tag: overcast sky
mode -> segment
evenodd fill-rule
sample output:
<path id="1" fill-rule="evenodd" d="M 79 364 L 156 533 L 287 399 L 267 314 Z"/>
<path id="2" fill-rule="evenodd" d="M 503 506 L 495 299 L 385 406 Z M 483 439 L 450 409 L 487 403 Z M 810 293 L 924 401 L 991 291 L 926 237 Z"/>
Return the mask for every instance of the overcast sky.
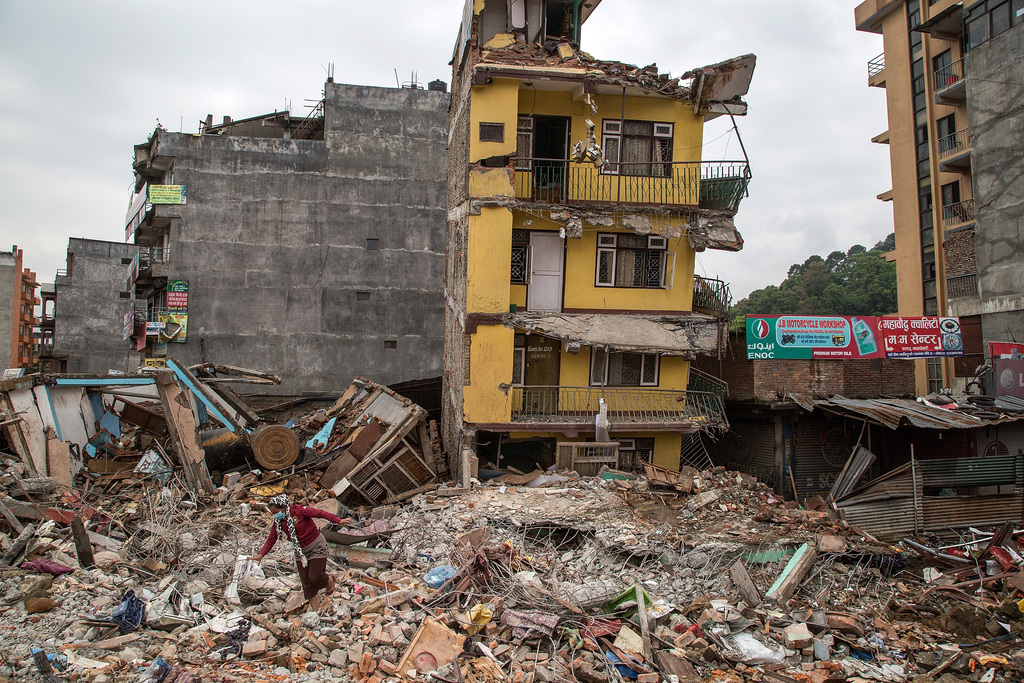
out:
<path id="1" fill-rule="evenodd" d="M 144 142 L 159 120 L 167 129 L 194 132 L 207 113 L 243 118 L 289 107 L 298 115 L 321 96 L 327 64 L 334 63 L 336 82 L 392 87 L 415 71 L 420 82 L 451 80 L 450 61 L 464 0 L 296 0 L 290 3 L 229 0 L 154 3 L 131 0 L 0 0 L 0 249 L 24 248 L 26 265 L 48 283 L 63 266 L 69 236 L 121 241 L 132 173 L 133 145 Z M 758 287 L 780 283 L 792 263 L 859 243 L 869 247 L 892 231 L 891 206 L 874 198 L 891 186 L 886 147 L 868 141 L 886 128 L 884 91 L 867 87 L 866 62 L 882 51 L 880 36 L 854 31 L 853 0 L 604 0 L 583 28 L 582 48 L 594 56 L 643 66 L 653 62 L 672 75 L 749 52 L 757 55 L 747 117 L 738 119 L 755 178 L 735 222 L 746 240 L 739 254 L 710 252 L 698 256 L 698 273 L 727 279 L 737 300 Z M 708 123 L 706 159 L 739 158 L 740 150 L 726 117 Z"/>

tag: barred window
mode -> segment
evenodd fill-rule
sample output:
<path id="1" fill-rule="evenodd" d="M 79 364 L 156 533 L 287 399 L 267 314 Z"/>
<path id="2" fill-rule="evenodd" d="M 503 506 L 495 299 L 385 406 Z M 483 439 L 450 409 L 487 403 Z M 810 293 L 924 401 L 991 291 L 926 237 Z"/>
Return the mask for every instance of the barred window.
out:
<path id="1" fill-rule="evenodd" d="M 671 175 L 672 148 L 673 142 L 673 124 L 647 121 L 621 120 L 604 120 L 602 128 L 602 147 L 605 153 L 604 173 L 618 173 L 629 176 L 666 177 Z"/>
<path id="2" fill-rule="evenodd" d="M 598 242 L 595 285 L 610 287 L 671 288 L 671 283 L 667 276 L 670 274 L 670 263 L 674 265 L 674 254 L 667 251 L 667 240 L 660 236 L 647 236 L 631 234 L 598 234 Z"/>
<path id="3" fill-rule="evenodd" d="M 529 284 L 530 264 L 529 231 L 521 229 L 514 229 L 512 236 L 510 282 L 513 284 Z"/>
<path id="4" fill-rule="evenodd" d="M 607 352 L 602 349 L 593 349 L 591 356 L 591 386 L 657 386 L 658 380 L 659 358 L 657 354 L 648 354 L 617 352 Z"/>

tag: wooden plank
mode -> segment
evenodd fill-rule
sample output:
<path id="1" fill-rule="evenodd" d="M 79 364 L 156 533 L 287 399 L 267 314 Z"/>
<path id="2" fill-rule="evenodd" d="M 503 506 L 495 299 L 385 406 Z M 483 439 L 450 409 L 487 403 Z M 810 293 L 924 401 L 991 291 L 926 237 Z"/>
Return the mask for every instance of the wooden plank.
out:
<path id="1" fill-rule="evenodd" d="M 435 669 L 446 665 L 455 660 L 463 649 L 465 641 L 465 636 L 457 634 L 428 616 L 423 621 L 409 645 L 396 665 L 395 672 L 400 678 L 410 678 L 409 671 L 413 672 L 411 678 L 416 679 L 416 659 L 421 654 L 427 653 L 433 661 L 431 669 Z"/>
<path id="2" fill-rule="evenodd" d="M 7 520 L 14 531 L 19 534 L 24 531 L 24 527 L 20 522 L 3 501 L 4 500 L 0 499 L 0 511 Z"/>
<path id="3" fill-rule="evenodd" d="M 681 683 L 699 683 L 704 680 L 696 671 L 688 661 L 675 655 L 671 651 L 662 650 L 657 653 L 657 659 L 660 667 L 665 674 L 677 676 Z"/>
<path id="4" fill-rule="evenodd" d="M 34 535 L 35 531 L 35 525 L 29 524 L 22 531 L 6 554 L 0 559 L 0 565 L 11 566 L 15 565 L 16 560 L 21 556 L 25 548 Z"/>
<path id="5" fill-rule="evenodd" d="M 738 589 L 742 597 L 749 607 L 756 607 L 761 601 L 761 597 L 759 592 L 750 577 L 741 560 L 737 559 L 730 569 L 731 578 Z"/>
<path id="6" fill-rule="evenodd" d="M 77 516 L 72 519 L 70 525 L 75 545 L 77 557 L 80 566 L 84 568 L 90 568 L 95 565 L 94 556 L 91 542 L 81 517 Z"/>
<path id="7" fill-rule="evenodd" d="M 638 583 L 634 588 L 637 604 L 639 625 L 641 629 L 641 636 L 643 641 L 644 655 L 646 661 L 651 661 L 653 653 L 650 632 L 647 618 L 646 605 L 643 590 Z"/>
<path id="8" fill-rule="evenodd" d="M 804 542 L 787 564 L 785 568 L 766 594 L 766 598 L 781 604 L 787 601 L 795 592 L 816 560 L 817 556 L 817 549 L 809 544 Z"/>
<path id="9" fill-rule="evenodd" d="M 187 397 L 181 390 L 171 372 L 164 372 L 157 375 L 156 379 L 164 414 L 175 452 L 182 467 L 188 484 L 196 491 L 213 492 L 213 486 L 205 464 L 205 453 L 199 443 L 197 433 L 197 428 L 192 410 L 187 404 Z"/>
<path id="10" fill-rule="evenodd" d="M 71 455 L 69 445 L 58 438 L 52 427 L 48 427 L 46 447 L 48 474 L 60 484 L 69 488 L 73 486 L 71 471 Z"/>

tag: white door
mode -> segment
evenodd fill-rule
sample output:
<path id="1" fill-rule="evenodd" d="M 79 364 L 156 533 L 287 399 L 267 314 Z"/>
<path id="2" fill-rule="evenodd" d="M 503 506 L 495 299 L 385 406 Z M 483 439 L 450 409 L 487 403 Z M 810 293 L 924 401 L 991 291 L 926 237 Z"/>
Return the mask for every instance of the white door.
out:
<path id="1" fill-rule="evenodd" d="M 527 300 L 527 311 L 550 311 L 557 312 L 561 310 L 563 283 L 564 245 L 559 233 L 531 232 L 530 239 L 532 257 L 531 276 Z"/>

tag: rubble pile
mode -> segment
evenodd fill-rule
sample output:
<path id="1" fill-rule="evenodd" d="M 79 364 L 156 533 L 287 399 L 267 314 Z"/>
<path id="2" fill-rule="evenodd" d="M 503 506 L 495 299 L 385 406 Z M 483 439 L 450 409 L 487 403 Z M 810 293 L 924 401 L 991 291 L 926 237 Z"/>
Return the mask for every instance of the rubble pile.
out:
<path id="1" fill-rule="evenodd" d="M 605 469 L 598 477 L 579 477 L 574 471 L 507 473 L 467 489 L 434 484 L 400 502 L 380 505 L 356 495 L 347 509 L 332 490 L 305 476 L 256 471 L 227 474 L 211 495 L 188 491 L 180 475 L 126 479 L 115 493 L 94 486 L 87 494 L 26 475 L 21 463 L 12 462 L 1 477 L 4 508 L 35 509 L 39 519 L 11 529 L 1 537 L 3 591 L 0 601 L 0 681 L 292 681 L 346 680 L 376 683 L 408 681 L 541 683 L 547 681 L 656 681 L 1019 680 L 1024 664 L 1016 639 L 1024 623 L 1017 601 L 1024 590 L 1012 525 L 941 551 L 937 539 L 907 539 L 902 548 L 882 543 L 845 523 L 827 509 L 803 510 L 748 476 L 720 469 L 674 473 L 647 465 L 645 476 Z M 298 502 L 355 518 L 349 527 L 324 526 L 339 585 L 313 612 L 302 598 L 293 559 L 281 545 L 260 565 L 249 560 L 270 530 L 265 501 L 282 490 Z M 321 420 L 303 415 L 295 424 Z"/>

